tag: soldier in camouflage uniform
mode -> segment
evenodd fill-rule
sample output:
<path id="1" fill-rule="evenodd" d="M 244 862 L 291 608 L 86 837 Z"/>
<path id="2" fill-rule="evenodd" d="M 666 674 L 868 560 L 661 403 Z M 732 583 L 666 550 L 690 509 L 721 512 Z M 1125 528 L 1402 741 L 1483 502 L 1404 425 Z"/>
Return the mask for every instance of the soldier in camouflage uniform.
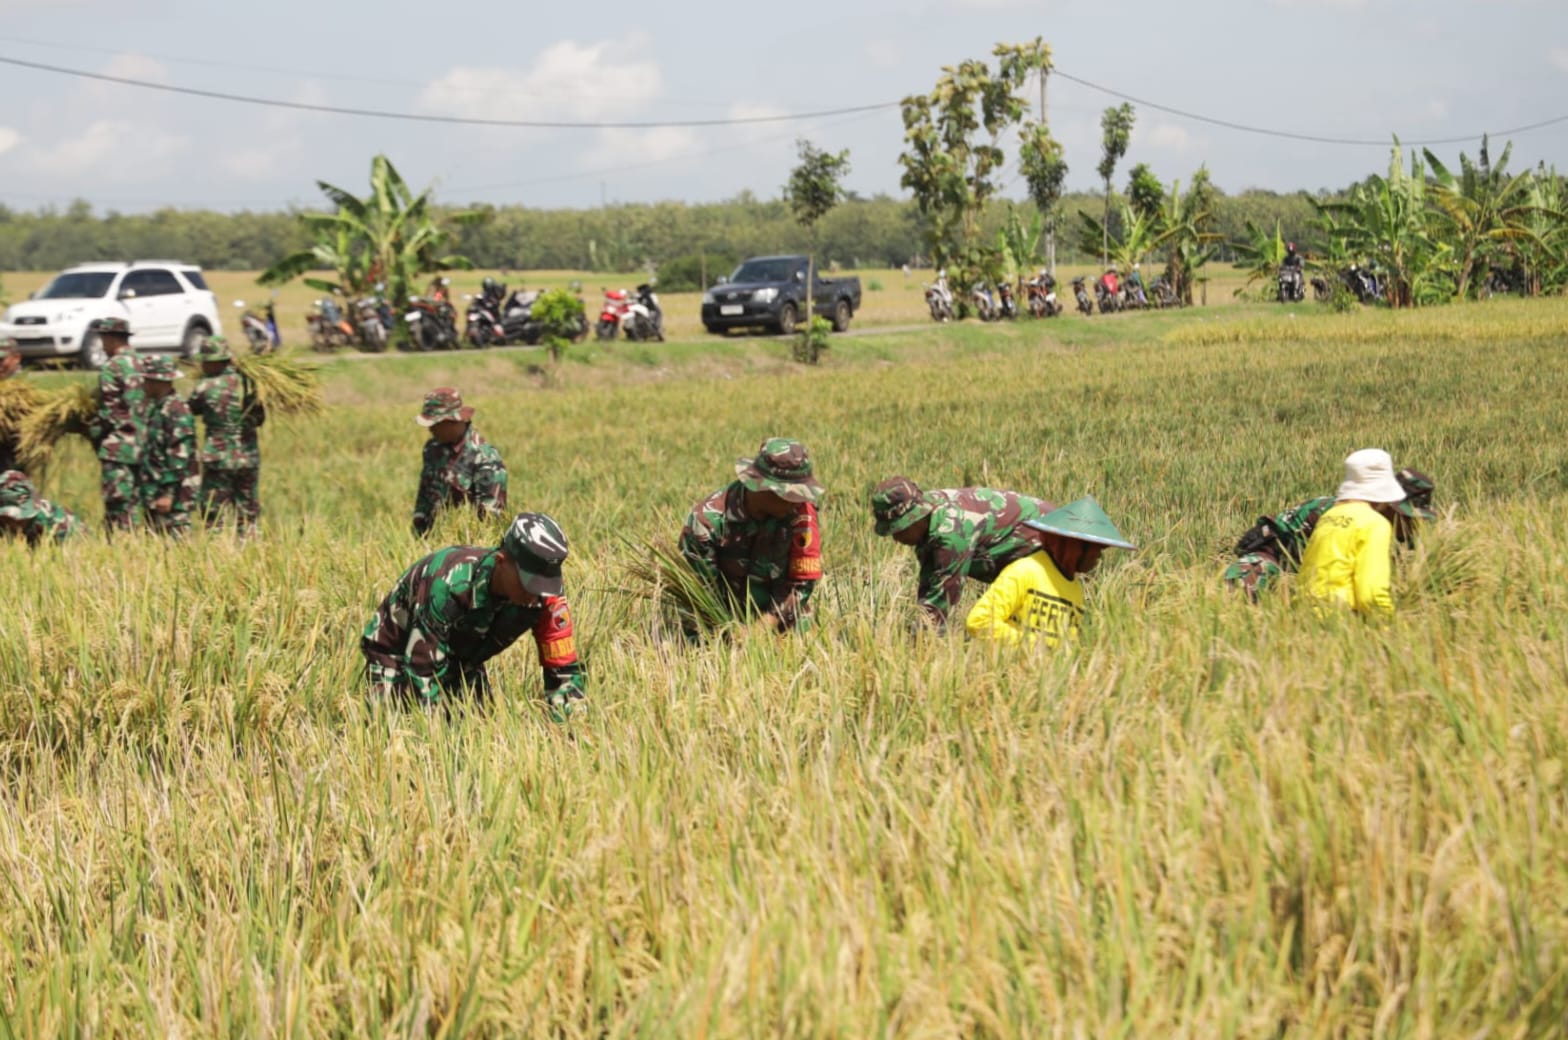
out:
<path id="1" fill-rule="evenodd" d="M 12 470 L 0 474 L 0 534 L 24 537 L 31 547 L 43 542 L 60 543 L 73 536 L 87 532 L 85 525 L 70 511 L 39 496 L 34 486 L 23 472 Z"/>
<path id="2" fill-rule="evenodd" d="M 145 430 L 146 397 L 138 362 L 130 347 L 131 328 L 124 318 L 107 318 L 96 321 L 95 326 L 108 360 L 99 373 L 97 411 L 89 429 L 101 466 L 101 483 L 107 532 L 135 528 L 138 503 L 137 479 Z"/>
<path id="3" fill-rule="evenodd" d="M 798 441 L 773 437 L 763 442 L 755 458 L 738 460 L 735 481 L 695 505 L 679 537 L 679 549 L 694 571 L 740 611 L 759 615 L 758 627 L 778 632 L 792 630 L 809 617 L 811 596 L 821 575 L 821 544 L 816 508 L 824 489 L 814 477 L 808 451 Z"/>
<path id="4" fill-rule="evenodd" d="M 459 391 L 450 387 L 439 387 L 430 392 L 416 421 L 431 432 L 423 451 L 423 458 L 413 517 L 413 531 L 420 535 L 428 532 L 441 508 L 471 504 L 481 518 L 503 517 L 507 504 L 507 471 L 498 451 L 474 429 L 471 421 L 475 409 L 463 405 Z"/>
<path id="5" fill-rule="evenodd" d="M 1009 491 L 980 488 L 964 488 L 923 491 L 910 477 L 896 476 L 881 482 L 870 497 L 878 534 L 914 548 L 919 566 L 917 597 L 923 619 L 938 629 L 946 626 L 950 613 L 961 598 L 965 577 L 990 585 L 1010 562 L 1028 557 L 1040 547 L 1039 534 L 1024 523 L 1050 514 L 1055 507 L 1047 501 Z"/>
<path id="6" fill-rule="evenodd" d="M 561 566 L 569 552 L 565 536 L 553 519 L 542 514 L 518 514 L 496 548 L 454 546 L 426 555 L 406 570 L 365 627 L 361 643 L 373 696 L 434 707 L 448 697 L 466 694 L 483 704 L 491 692 L 485 663 L 529 631 L 533 632 L 543 671 L 546 700 L 552 717 L 561 722 L 586 709 L 586 678 L 578 661 L 570 611 L 562 585 Z"/>
<path id="7" fill-rule="evenodd" d="M 1244 590 L 1253 601 L 1278 582 L 1283 573 L 1297 571 L 1301 555 L 1320 517 L 1336 503 L 1333 495 L 1311 499 L 1273 516 L 1263 516 L 1241 536 L 1236 545 L 1237 559 L 1226 568 L 1223 578 L 1228 587 Z M 1406 468 L 1394 474 L 1408 497 L 1394 506 L 1398 519 L 1395 525 L 1396 537 L 1401 544 L 1412 545 L 1416 520 L 1435 518 L 1436 514 L 1431 508 L 1434 485 L 1430 477 L 1419 471 Z"/>
<path id="8" fill-rule="evenodd" d="M 195 421 L 186 402 L 173 393 L 173 384 L 179 373 L 174 361 L 165 357 L 149 357 L 142 360 L 142 375 L 150 405 L 138 481 L 140 498 L 149 527 L 160 533 L 177 537 L 188 534 L 201 480 L 196 444 Z"/>
<path id="9" fill-rule="evenodd" d="M 203 376 L 188 400 L 190 412 L 204 420 L 206 437 L 201 452 L 202 474 L 199 505 L 208 527 L 222 527 L 220 510 L 231 505 L 238 515 L 240 535 L 247 536 L 256 532 L 261 511 L 259 499 L 259 441 L 256 430 L 266 421 L 265 407 L 248 379 L 234 368 L 228 341 L 222 336 L 206 337 L 198 353 Z"/>

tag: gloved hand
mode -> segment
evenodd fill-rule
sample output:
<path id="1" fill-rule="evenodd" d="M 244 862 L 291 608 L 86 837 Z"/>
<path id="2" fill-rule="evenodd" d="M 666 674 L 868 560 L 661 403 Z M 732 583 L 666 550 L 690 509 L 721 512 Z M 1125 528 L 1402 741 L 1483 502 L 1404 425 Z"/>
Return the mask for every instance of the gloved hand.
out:
<path id="1" fill-rule="evenodd" d="M 583 717 L 587 712 L 587 701 L 582 692 L 573 686 L 564 686 L 547 694 L 546 700 L 548 713 L 552 721 L 558 724 L 565 724 L 574 717 Z"/>

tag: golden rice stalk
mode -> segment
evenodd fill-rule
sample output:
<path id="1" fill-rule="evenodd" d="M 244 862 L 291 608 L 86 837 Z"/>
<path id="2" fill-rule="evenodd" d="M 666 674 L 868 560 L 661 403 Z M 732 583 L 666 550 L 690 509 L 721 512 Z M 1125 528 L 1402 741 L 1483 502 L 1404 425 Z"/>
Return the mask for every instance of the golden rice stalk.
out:
<path id="1" fill-rule="evenodd" d="M 0 380 L 0 441 L 14 441 L 19 437 L 21 424 L 24 419 L 38 404 L 40 393 L 30 382 L 19 378 Z"/>
<path id="2" fill-rule="evenodd" d="M 630 588 L 634 594 L 654 601 L 685 630 L 713 631 L 735 620 L 735 613 L 729 600 L 700 577 L 677 549 L 664 542 L 654 542 L 643 545 L 626 540 L 626 544 L 633 552 L 633 561 L 629 564 Z"/>
<path id="3" fill-rule="evenodd" d="M 278 414 L 313 414 L 321 411 L 323 406 L 320 376 L 316 366 L 290 353 L 253 354 L 245 352 L 235 352 L 232 362 L 237 370 L 252 382 L 260 399 L 269 411 Z"/>
<path id="4" fill-rule="evenodd" d="M 22 420 L 18 428 L 18 464 L 36 480 L 47 466 L 55 446 L 64 437 L 71 434 L 86 436 L 97 409 L 97 399 L 93 387 L 85 383 L 78 383 L 52 392 L 40 392 L 33 408 Z"/>

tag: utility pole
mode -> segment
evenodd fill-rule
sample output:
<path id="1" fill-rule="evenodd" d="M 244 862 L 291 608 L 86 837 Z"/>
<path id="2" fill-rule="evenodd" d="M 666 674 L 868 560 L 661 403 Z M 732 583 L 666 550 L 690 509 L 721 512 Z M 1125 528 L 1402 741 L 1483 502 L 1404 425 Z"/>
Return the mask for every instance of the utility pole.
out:
<path id="1" fill-rule="evenodd" d="M 1055 213 L 1045 214 L 1046 220 L 1046 262 L 1048 272 L 1054 277 L 1056 262 L 1056 236 L 1055 231 L 1056 217 Z M 1047 108 L 1047 79 L 1048 69 L 1042 64 L 1040 71 L 1040 121 L 1042 126 L 1048 127 Z"/>

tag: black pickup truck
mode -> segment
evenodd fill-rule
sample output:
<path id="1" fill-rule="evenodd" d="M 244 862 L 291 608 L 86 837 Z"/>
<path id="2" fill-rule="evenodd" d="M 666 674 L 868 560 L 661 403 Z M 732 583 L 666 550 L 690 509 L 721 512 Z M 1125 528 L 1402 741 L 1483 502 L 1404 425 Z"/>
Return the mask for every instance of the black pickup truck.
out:
<path id="1" fill-rule="evenodd" d="M 741 263 L 732 275 L 704 293 L 701 306 L 702 323 L 709 333 L 720 333 L 739 328 L 767 328 L 787 335 L 794 332 L 805 308 L 808 259 L 805 255 L 750 258 Z M 835 331 L 844 332 L 861 303 L 861 287 L 858 277 L 824 278 L 817 274 L 813 291 L 813 304 L 816 314 L 830 320 Z"/>

